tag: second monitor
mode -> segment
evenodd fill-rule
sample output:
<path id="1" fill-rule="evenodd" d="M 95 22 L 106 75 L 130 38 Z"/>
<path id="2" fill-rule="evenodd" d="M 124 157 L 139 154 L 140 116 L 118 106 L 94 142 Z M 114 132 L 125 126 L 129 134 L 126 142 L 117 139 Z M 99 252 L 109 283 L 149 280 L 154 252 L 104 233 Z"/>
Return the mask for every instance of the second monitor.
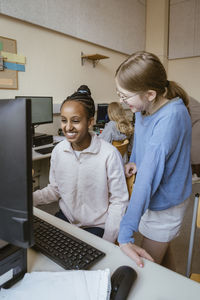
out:
<path id="1" fill-rule="evenodd" d="M 96 123 L 93 127 L 93 129 L 96 133 L 98 135 L 101 133 L 106 123 L 109 122 L 108 111 L 107 113 L 108 108 L 108 104 L 106 103 L 100 103 L 102 104 L 97 104 L 97 112 Z"/>
<path id="2" fill-rule="evenodd" d="M 14 98 L 23 98 L 30 99 L 31 101 L 32 116 L 32 120 L 31 122 L 33 127 L 37 125 L 45 124 L 49 123 L 53 123 L 53 97 L 45 96 L 17 96 Z"/>
<path id="3" fill-rule="evenodd" d="M 38 125 L 44 124 L 53 123 L 53 97 L 47 96 L 17 96 L 14 98 L 23 98 L 30 99 L 31 101 L 31 107 L 32 111 L 31 115 L 32 119 L 31 122 L 32 126 L 33 144 L 35 146 L 39 146 L 52 143 L 53 141 L 53 137 L 54 136 L 40 133 L 35 133 L 35 127 Z"/>
<path id="4" fill-rule="evenodd" d="M 109 122 L 108 111 L 107 113 L 108 105 L 109 104 L 103 103 L 101 104 L 97 104 L 97 115 L 96 124 L 106 125 L 105 124 L 105 123 Z"/>

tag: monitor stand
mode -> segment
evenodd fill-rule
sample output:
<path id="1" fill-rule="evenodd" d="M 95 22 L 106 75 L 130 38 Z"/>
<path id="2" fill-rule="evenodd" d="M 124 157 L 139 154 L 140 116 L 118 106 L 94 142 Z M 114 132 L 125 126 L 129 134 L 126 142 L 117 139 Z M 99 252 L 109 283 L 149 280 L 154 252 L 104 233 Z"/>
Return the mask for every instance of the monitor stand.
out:
<path id="1" fill-rule="evenodd" d="M 32 137 L 35 138 L 39 138 L 41 136 L 45 136 L 48 134 L 40 133 L 35 132 L 35 128 L 33 124 L 31 128 L 32 132 Z"/>

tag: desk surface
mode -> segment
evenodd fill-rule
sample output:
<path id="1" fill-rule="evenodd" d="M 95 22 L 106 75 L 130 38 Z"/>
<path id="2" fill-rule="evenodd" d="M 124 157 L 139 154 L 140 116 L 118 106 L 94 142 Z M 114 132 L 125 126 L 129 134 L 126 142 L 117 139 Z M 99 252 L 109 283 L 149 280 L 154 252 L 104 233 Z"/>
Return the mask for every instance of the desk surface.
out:
<path id="1" fill-rule="evenodd" d="M 53 146 L 53 144 L 47 144 L 45 145 L 44 145 L 32 148 L 32 159 L 33 161 L 38 160 L 39 160 L 51 157 L 51 153 L 43 154 L 41 154 L 35 151 L 35 149 L 47 148 L 48 147 Z M 63 136 L 53 136 L 53 141 L 56 142 L 62 141 L 62 140 L 66 138 Z"/>
<path id="2" fill-rule="evenodd" d="M 34 161 L 43 159 L 51 157 L 51 153 L 43 154 L 41 154 L 35 151 L 35 149 L 39 149 L 49 147 L 54 145 L 52 144 L 48 144 L 41 146 L 32 148 L 32 160 Z"/>
<path id="3" fill-rule="evenodd" d="M 138 277 L 129 294 L 128 300 L 174 300 L 178 299 L 185 300 L 191 299 L 192 300 L 199 300 L 200 294 L 200 284 L 197 283 L 181 275 L 159 265 L 146 260 L 144 268 L 137 267 L 135 263 L 124 254 L 121 251 L 118 246 L 106 241 L 61 220 L 34 207 L 34 214 L 55 225 L 61 229 L 81 239 L 106 253 L 105 257 L 92 267 L 93 270 L 109 268 L 112 274 L 120 265 L 127 265 L 131 266 L 136 270 Z M 42 254 L 31 249 L 28 250 L 28 271 L 61 271 L 64 269 L 59 266 Z"/>

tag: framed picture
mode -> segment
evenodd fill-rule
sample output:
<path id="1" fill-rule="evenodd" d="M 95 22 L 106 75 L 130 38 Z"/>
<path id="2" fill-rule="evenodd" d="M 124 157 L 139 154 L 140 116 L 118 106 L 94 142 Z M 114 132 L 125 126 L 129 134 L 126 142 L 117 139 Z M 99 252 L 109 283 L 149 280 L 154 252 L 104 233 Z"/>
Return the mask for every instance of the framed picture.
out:
<path id="1" fill-rule="evenodd" d="M 8 69 L 1 67 L 0 70 L 0 89 L 18 89 L 18 71 Z M 0 57 L 1 57 L 1 51 L 9 52 L 15 54 L 17 53 L 17 45 L 16 40 L 7 38 L 0 36 Z M 1 63 L 3 59 L 4 58 L 0 58 L 1 61 Z M 2 67 L 2 62 L 1 64 Z"/>

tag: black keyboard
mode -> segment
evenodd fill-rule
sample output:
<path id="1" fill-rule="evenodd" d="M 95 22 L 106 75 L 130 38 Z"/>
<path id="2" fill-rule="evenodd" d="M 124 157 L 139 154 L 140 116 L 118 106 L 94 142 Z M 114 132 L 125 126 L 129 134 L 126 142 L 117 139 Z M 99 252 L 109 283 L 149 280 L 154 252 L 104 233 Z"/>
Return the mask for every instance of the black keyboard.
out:
<path id="1" fill-rule="evenodd" d="M 98 260 L 105 256 L 105 253 L 95 248 L 73 236 L 63 231 L 41 219 L 35 216 L 34 217 L 34 231 L 35 245 L 32 247 L 34 248 L 42 253 L 47 256 L 65 269 L 69 270 L 73 270 L 88 269 L 91 265 L 95 264 Z"/>
<path id="2" fill-rule="evenodd" d="M 54 147 L 55 146 L 51 146 L 47 147 L 38 149 L 35 149 L 35 151 L 41 154 L 46 154 L 51 153 Z"/>

